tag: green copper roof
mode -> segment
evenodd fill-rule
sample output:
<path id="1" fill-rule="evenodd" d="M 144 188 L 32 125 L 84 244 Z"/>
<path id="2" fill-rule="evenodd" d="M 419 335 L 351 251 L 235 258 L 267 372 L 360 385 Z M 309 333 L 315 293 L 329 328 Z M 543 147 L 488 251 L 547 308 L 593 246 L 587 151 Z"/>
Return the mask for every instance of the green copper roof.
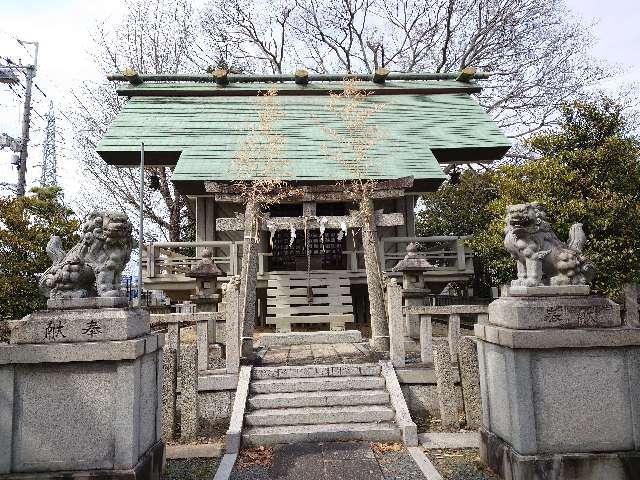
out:
<path id="1" fill-rule="evenodd" d="M 251 127 L 257 124 L 260 98 L 255 95 L 257 91 L 265 91 L 270 85 L 250 84 L 234 84 L 224 87 L 209 84 L 185 83 L 157 84 L 146 83 L 121 90 L 143 92 L 142 96 L 131 96 L 98 145 L 97 152 L 109 163 L 119 165 L 136 165 L 139 161 L 140 142 L 145 143 L 145 159 L 148 164 L 175 165 L 173 179 L 176 185 L 207 180 L 234 180 L 239 176 L 230 165 Z M 374 160 L 369 175 L 375 178 L 395 178 L 409 176 L 437 185 L 445 177 L 438 162 L 460 161 L 479 162 L 501 158 L 510 147 L 510 143 L 480 105 L 464 89 L 477 90 L 476 86 L 454 81 L 388 82 L 366 101 L 383 105 L 370 120 L 378 127 L 379 137 L 369 156 Z M 336 90 L 336 82 L 320 82 L 303 87 L 293 84 L 284 84 L 277 98 L 284 114 L 274 128 L 286 138 L 283 153 L 289 161 L 289 179 L 311 182 L 348 179 L 349 175 L 335 159 L 341 148 L 327 133 L 327 128 L 340 131 L 343 123 L 327 109 L 328 90 Z M 216 91 L 216 95 L 191 96 L 196 89 Z M 434 93 L 438 88 L 442 91 L 460 93 Z"/>

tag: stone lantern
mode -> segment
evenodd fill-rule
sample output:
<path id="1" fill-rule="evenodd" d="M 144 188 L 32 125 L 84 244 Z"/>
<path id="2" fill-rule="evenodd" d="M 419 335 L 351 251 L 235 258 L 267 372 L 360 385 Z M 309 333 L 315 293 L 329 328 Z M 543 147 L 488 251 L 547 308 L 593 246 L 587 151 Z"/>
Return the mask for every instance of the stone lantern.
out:
<path id="1" fill-rule="evenodd" d="M 198 305 L 198 311 L 205 312 L 212 312 L 217 311 L 217 304 L 221 301 L 221 296 L 217 291 L 217 278 L 222 277 L 227 275 L 212 261 L 212 251 L 206 247 L 202 251 L 202 259 L 185 275 L 196 280 L 196 290 L 195 295 L 191 295 L 190 300 Z"/>
<path id="2" fill-rule="evenodd" d="M 419 306 L 424 305 L 425 296 L 431 291 L 425 285 L 424 272 L 434 266 L 426 259 L 418 255 L 418 243 L 410 243 L 406 248 L 406 256 L 391 270 L 395 272 L 402 272 L 403 296 L 405 306 Z M 419 316 L 415 315 L 406 315 L 406 330 L 408 336 L 415 339 L 419 339 Z"/>

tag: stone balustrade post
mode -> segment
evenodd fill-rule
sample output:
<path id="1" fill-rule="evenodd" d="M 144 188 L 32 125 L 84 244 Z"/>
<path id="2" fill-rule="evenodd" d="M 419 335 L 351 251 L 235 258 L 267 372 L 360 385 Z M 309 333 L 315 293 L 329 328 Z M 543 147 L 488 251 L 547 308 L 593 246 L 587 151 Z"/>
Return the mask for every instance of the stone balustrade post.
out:
<path id="1" fill-rule="evenodd" d="M 405 328 L 402 311 L 402 293 L 401 288 L 397 283 L 395 279 L 390 279 L 387 285 L 387 306 L 389 322 L 390 344 L 390 360 L 395 367 L 405 366 Z"/>
<path id="2" fill-rule="evenodd" d="M 198 368 L 197 364 L 198 358 L 197 346 L 194 344 L 185 344 L 181 349 L 180 355 L 181 399 L 181 419 L 180 426 L 182 442 L 191 442 L 197 439 L 198 431 Z"/>
<path id="3" fill-rule="evenodd" d="M 420 342 L 421 362 L 425 364 L 433 364 L 433 350 L 432 327 L 432 320 L 430 315 L 420 315 Z"/>
<path id="4" fill-rule="evenodd" d="M 436 379 L 440 413 L 441 425 L 446 429 L 456 431 L 459 427 L 457 393 L 455 385 L 454 369 L 452 367 L 450 360 L 450 351 L 447 340 L 443 338 L 439 338 L 433 341 L 433 360 Z"/>
<path id="5" fill-rule="evenodd" d="M 180 324 L 177 322 L 167 324 L 167 332 L 165 335 L 165 343 L 163 355 L 163 394 L 162 435 L 165 440 L 170 440 L 175 438 L 177 428 L 176 421 L 176 406 L 178 362 L 180 351 Z"/>
<path id="6" fill-rule="evenodd" d="M 241 345 L 242 340 L 241 335 L 241 315 L 240 292 L 240 284 L 239 277 L 235 276 L 228 282 L 225 294 L 226 336 L 226 368 L 228 373 L 238 373 L 240 365 Z"/>
<path id="7" fill-rule="evenodd" d="M 637 283 L 628 283 L 624 285 L 625 301 L 625 324 L 631 327 L 640 327 L 640 315 L 638 307 L 638 301 L 639 287 Z"/>
<path id="8" fill-rule="evenodd" d="M 451 357 L 452 364 L 457 364 L 458 360 L 458 347 L 460 336 L 460 314 L 450 314 L 448 321 L 448 340 Z"/>
<path id="9" fill-rule="evenodd" d="M 208 369 L 208 356 L 210 340 L 209 339 L 209 320 L 196 321 L 196 339 L 198 350 L 198 360 L 197 362 L 199 371 L 206 370 Z"/>

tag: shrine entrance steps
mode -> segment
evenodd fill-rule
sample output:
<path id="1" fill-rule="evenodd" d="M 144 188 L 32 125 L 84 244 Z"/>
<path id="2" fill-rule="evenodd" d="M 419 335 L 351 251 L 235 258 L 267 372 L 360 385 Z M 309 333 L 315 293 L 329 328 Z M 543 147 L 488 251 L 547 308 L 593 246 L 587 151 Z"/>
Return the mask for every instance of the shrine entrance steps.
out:
<path id="1" fill-rule="evenodd" d="M 359 364 L 376 363 L 379 359 L 384 359 L 385 355 L 372 351 L 367 341 L 357 343 L 315 343 L 295 345 L 273 345 L 260 348 L 261 366 L 293 366 L 347 364 Z"/>
<path id="2" fill-rule="evenodd" d="M 254 367 L 252 371 L 242 433 L 242 444 L 249 446 L 299 442 L 317 442 L 354 440 L 375 441 L 398 441 L 404 439 L 407 423 L 399 424 L 398 413 L 408 412 L 400 391 L 401 405 L 396 391 L 389 391 L 389 367 L 380 364 L 368 363 L 364 364 L 348 364 L 260 367 Z M 397 386 L 397 380 L 391 366 L 393 380 Z"/>

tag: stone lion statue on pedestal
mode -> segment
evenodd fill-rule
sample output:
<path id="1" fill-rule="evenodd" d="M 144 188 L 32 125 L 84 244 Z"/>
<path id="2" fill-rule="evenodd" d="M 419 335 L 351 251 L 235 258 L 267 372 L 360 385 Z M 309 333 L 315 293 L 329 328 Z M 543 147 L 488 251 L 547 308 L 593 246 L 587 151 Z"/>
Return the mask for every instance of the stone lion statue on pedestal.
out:
<path id="1" fill-rule="evenodd" d="M 504 246 L 517 262 L 517 279 L 512 281 L 512 286 L 522 286 L 529 287 L 545 285 L 559 286 L 568 285 L 586 285 L 592 281 L 595 273 L 594 265 L 581 252 L 586 238 L 580 223 L 573 224 L 569 232 L 569 238 L 566 244 L 560 241 L 549 224 L 543 205 L 537 202 L 507 206 L 506 213 Z"/>
<path id="2" fill-rule="evenodd" d="M 42 274 L 39 285 L 44 294 L 50 298 L 119 297 L 125 295 L 121 290 L 121 274 L 129 260 L 133 245 L 132 224 L 125 214 L 110 212 L 92 212 L 82 225 L 80 231 L 80 241 L 65 254 L 59 237 L 52 236 L 47 246 L 47 252 L 54 264 Z"/>

